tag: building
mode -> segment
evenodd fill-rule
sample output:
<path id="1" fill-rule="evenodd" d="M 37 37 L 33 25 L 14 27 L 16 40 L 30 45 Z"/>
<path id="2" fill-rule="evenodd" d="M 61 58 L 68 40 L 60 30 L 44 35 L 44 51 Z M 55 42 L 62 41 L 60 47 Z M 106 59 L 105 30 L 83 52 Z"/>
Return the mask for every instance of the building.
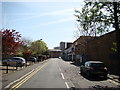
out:
<path id="1" fill-rule="evenodd" d="M 114 74 L 119 74 L 118 71 L 119 73 L 119 68 L 120 64 L 118 60 L 117 60 L 116 47 L 116 33 L 117 32 L 113 31 L 111 32 L 110 32 L 101 36 L 97 37 L 83 36 L 79 37 L 78 39 L 74 41 L 72 45 L 71 45 L 63 51 L 63 59 L 76 61 L 79 62 L 84 63 L 85 61 L 94 60 L 98 60 L 104 62 L 107 67 L 109 71 L 110 72 Z"/>
<path id="2" fill-rule="evenodd" d="M 111 73 L 118 74 L 119 70 L 120 63 L 119 62 L 117 59 L 117 55 L 115 49 L 116 49 L 116 45 L 113 43 L 116 43 L 116 33 L 117 32 L 113 31 L 111 32 L 110 32 L 106 34 L 94 39 L 89 42 L 88 43 L 87 49 L 87 53 L 89 56 L 89 60 L 98 60 L 103 61 L 108 68 Z"/>
<path id="3" fill-rule="evenodd" d="M 79 38 L 72 43 L 68 43 L 67 46 L 69 46 L 65 49 L 63 55 L 64 53 L 63 57 L 64 55 L 64 59 L 69 60 L 76 61 L 80 62 L 80 59 L 82 61 L 87 58 L 87 53 L 86 55 L 87 49 L 87 45 L 88 41 L 92 39 L 94 37 L 88 36 L 80 36 Z"/>
<path id="4" fill-rule="evenodd" d="M 54 49 L 60 49 L 60 47 L 54 47 Z"/>
<path id="5" fill-rule="evenodd" d="M 60 42 L 60 50 L 62 50 L 62 52 L 65 48 L 65 42 Z"/>
<path id="6" fill-rule="evenodd" d="M 61 50 L 57 49 L 52 49 L 48 50 L 50 51 L 50 57 L 53 58 L 59 58 L 61 55 Z"/>
<path id="7" fill-rule="evenodd" d="M 61 42 L 60 45 L 62 52 L 61 53 L 61 57 L 66 60 L 71 60 L 71 54 L 68 53 L 72 51 L 69 51 L 72 49 L 68 49 L 72 46 L 72 42 Z"/>
<path id="8" fill-rule="evenodd" d="M 75 60 L 82 63 L 85 61 L 87 61 L 85 60 L 89 58 L 88 52 L 87 54 L 88 50 L 87 51 L 88 42 L 89 42 L 95 38 L 96 37 L 88 36 L 80 36 L 78 39 L 73 42 L 74 51 L 73 52 L 75 56 L 74 55 L 74 60 Z"/>

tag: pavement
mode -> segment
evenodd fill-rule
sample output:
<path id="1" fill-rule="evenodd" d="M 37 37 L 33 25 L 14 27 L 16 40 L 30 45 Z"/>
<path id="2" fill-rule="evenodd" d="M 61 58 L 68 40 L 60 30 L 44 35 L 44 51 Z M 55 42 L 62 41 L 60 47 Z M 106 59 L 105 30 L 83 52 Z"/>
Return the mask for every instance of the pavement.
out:
<path id="1" fill-rule="evenodd" d="M 108 78 L 116 82 L 120 83 L 119 78 L 119 76 L 110 74 L 108 74 Z"/>

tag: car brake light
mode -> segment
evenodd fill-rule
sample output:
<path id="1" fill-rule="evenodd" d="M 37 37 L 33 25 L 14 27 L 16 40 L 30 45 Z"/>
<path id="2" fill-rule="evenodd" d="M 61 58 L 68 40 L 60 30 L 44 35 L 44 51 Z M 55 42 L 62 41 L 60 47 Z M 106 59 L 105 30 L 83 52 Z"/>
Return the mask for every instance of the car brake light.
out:
<path id="1" fill-rule="evenodd" d="M 21 61 L 24 61 L 22 58 Z"/>
<path id="2" fill-rule="evenodd" d="M 93 70 L 95 70 L 91 67 L 88 69 Z"/>

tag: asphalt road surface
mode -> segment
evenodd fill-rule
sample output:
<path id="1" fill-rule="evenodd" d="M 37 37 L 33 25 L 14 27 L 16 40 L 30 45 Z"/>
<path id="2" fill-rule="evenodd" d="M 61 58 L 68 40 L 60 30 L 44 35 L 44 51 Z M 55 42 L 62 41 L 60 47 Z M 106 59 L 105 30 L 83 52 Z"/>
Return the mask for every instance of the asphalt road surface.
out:
<path id="1" fill-rule="evenodd" d="M 118 83 L 115 83 L 114 81 L 107 79 L 108 80 L 104 80 L 100 78 L 95 77 L 91 78 L 87 78 L 86 76 L 81 76 L 80 71 L 79 65 L 78 65 L 73 62 L 69 61 L 65 61 L 61 59 L 56 58 L 52 58 L 50 59 L 46 62 L 43 64 L 39 66 L 30 74 L 17 83 L 16 83 L 10 87 L 13 88 L 67 88 L 65 89 L 70 88 L 82 88 L 80 89 L 88 88 L 92 88 L 96 90 L 97 90 L 96 88 L 98 88 L 98 90 L 104 90 L 103 89 L 104 88 L 120 88 Z M 101 89 L 99 89 L 100 87 Z"/>

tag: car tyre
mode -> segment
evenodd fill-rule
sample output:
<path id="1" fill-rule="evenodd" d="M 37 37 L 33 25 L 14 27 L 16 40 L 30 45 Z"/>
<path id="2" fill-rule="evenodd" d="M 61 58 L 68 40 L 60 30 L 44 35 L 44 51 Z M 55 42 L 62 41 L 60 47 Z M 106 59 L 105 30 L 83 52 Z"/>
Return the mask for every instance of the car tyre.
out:
<path id="1" fill-rule="evenodd" d="M 18 67 L 22 67 L 22 66 L 19 62 L 17 65 Z"/>
<path id="2" fill-rule="evenodd" d="M 3 66 L 7 66 L 8 64 L 5 62 L 3 62 Z"/>
<path id="3" fill-rule="evenodd" d="M 81 68 L 81 75 L 83 75 L 83 72 Z"/>
<path id="4" fill-rule="evenodd" d="M 107 79 L 107 75 L 104 75 L 103 77 L 106 81 Z"/>

